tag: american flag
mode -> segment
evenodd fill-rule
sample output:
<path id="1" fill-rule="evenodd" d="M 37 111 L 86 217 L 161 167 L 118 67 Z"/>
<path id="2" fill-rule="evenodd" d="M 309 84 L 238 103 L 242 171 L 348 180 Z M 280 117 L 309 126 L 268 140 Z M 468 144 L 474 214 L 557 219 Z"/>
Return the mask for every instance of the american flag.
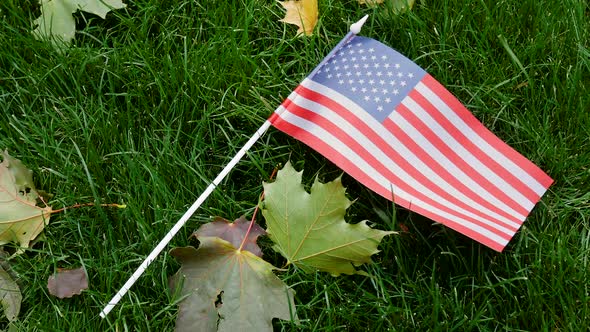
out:
<path id="1" fill-rule="evenodd" d="M 506 144 L 481 124 L 456 98 L 431 76 L 410 60 L 391 48 L 373 39 L 354 35 L 339 45 L 290 95 L 269 119 L 273 126 L 307 144 L 370 189 L 402 206 L 458 231 L 498 251 L 502 251 L 553 180 L 534 164 Z"/>

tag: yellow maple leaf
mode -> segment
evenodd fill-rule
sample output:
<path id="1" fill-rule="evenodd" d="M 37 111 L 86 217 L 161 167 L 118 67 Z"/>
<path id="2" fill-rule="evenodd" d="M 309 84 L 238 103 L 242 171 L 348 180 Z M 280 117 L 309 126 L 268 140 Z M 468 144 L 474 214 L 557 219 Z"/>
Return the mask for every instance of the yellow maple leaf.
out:
<path id="1" fill-rule="evenodd" d="M 298 26 L 297 34 L 300 35 L 303 33 L 306 35 L 312 35 L 313 31 L 318 20 L 318 5 L 317 0 L 299 0 L 295 1 L 278 1 L 287 11 L 284 18 L 279 21 L 283 22 L 293 24 Z"/>

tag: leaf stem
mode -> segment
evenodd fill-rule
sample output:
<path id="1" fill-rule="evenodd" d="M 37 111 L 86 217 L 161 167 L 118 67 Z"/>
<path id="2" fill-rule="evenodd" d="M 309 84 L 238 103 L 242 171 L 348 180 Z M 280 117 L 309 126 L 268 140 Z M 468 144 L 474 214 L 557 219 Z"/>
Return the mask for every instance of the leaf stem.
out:
<path id="1" fill-rule="evenodd" d="M 241 251 L 255 222 L 256 215 L 259 209 L 260 203 L 264 198 L 264 191 L 263 191 L 260 196 L 258 204 L 257 204 L 255 209 L 253 215 L 246 233 L 238 249 L 236 250 L 239 252 Z M 269 179 L 270 180 L 272 180 L 276 174 L 278 170 L 278 167 L 275 167 Z"/>
<path id="2" fill-rule="evenodd" d="M 59 209 L 50 211 L 52 214 L 62 212 L 68 209 L 78 208 L 92 206 L 111 207 L 122 208 L 126 208 L 126 205 L 123 205 L 114 203 L 102 204 L 88 203 L 84 203 L 82 204 L 76 204 Z"/>

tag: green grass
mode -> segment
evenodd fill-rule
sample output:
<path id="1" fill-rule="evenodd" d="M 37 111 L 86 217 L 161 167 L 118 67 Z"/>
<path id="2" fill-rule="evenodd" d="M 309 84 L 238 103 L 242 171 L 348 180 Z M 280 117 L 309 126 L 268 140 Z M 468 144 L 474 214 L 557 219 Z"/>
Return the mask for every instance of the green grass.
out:
<path id="1" fill-rule="evenodd" d="M 349 24 L 367 13 L 372 14 L 362 34 L 379 39 L 413 59 L 449 88 L 488 128 L 551 175 L 556 181 L 503 253 L 497 253 L 443 227 L 394 206 L 345 176 L 350 196 L 358 199 L 350 210 L 350 221 L 368 218 L 380 229 L 408 230 L 384 240 L 374 263 L 366 268 L 375 278 L 357 276 L 334 278 L 323 273 L 306 275 L 292 269 L 278 274 L 295 289 L 300 326 L 276 321 L 276 330 L 329 331 L 443 330 L 586 331 L 590 314 L 590 168 L 590 9 L 584 0 L 418 1 L 412 12 L 398 16 L 349 1 L 320 0 L 320 22 L 313 38 L 294 38 L 295 28 L 278 22 L 284 12 L 274 1 L 173 1 L 139 0 L 103 19 L 90 15 L 76 14 L 79 31 L 73 48 L 62 55 L 30 35 L 30 23 L 38 11 L 35 1 L 2 0 L 0 6 L 0 146 L 34 170 L 37 187 L 54 194 L 51 205 L 56 208 L 87 202 L 127 204 L 128 209 L 88 208 L 70 210 L 53 216 L 44 241 L 9 262 L 23 290 L 23 306 L 16 326 L 23 331 L 172 331 L 177 308 L 167 291 L 167 279 L 179 266 L 167 253 L 160 256 L 105 321 L 97 314 L 167 231 L 235 153 L 307 73 L 323 58 L 345 33 Z M 261 181 L 267 179 L 275 166 L 291 158 L 309 180 L 317 172 L 323 180 L 334 178 L 340 172 L 320 155 L 272 128 L 243 160 L 174 239 L 171 246 L 188 245 L 191 232 L 217 214 L 232 219 L 245 213 L 251 215 L 261 190 Z M 84 266 L 90 277 L 90 289 L 76 298 L 60 300 L 48 295 L 46 280 L 57 268 Z M 265 257 L 279 267 L 283 262 L 265 241 Z"/>

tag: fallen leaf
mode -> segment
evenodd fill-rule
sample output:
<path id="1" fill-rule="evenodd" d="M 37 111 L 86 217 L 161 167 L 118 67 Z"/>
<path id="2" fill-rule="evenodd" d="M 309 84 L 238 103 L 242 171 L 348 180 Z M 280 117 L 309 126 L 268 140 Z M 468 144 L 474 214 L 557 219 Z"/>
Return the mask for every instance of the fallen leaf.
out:
<path id="1" fill-rule="evenodd" d="M 274 249 L 281 254 L 290 262 L 308 273 L 317 270 L 328 272 L 333 275 L 358 273 L 355 267 L 371 261 L 370 256 L 378 252 L 377 247 L 383 237 L 395 232 L 375 230 L 366 225 L 367 220 L 354 224 L 349 224 L 344 221 L 345 212 L 352 202 L 347 199 L 340 177 L 331 182 L 323 184 L 316 179 L 311 188 L 311 194 L 307 193 L 302 184 L 302 172 L 296 172 L 289 162 L 278 173 L 274 183 L 263 183 L 265 196 L 262 209 L 267 225 L 267 233 L 275 244 Z"/>
<path id="2" fill-rule="evenodd" d="M 251 222 L 242 215 L 240 218 L 235 220 L 233 223 L 223 218 L 218 217 L 212 222 L 201 225 L 197 231 L 193 235 L 197 237 L 218 237 L 231 243 L 234 247 L 239 248 L 246 234 L 248 234 L 244 243 L 243 250 L 247 250 L 260 257 L 262 256 L 262 251 L 256 242 L 258 237 L 266 233 L 264 229 L 254 222 L 249 233 L 248 230 Z"/>
<path id="3" fill-rule="evenodd" d="M 10 156 L 7 151 L 3 151 L 3 161 L 0 165 L 0 245 L 12 242 L 19 244 L 21 248 L 18 252 L 21 252 L 23 248 L 28 248 L 31 241 L 37 237 L 49 222 L 50 216 L 52 210 L 50 206 L 41 207 L 37 206 L 37 199 L 39 196 L 32 182 L 32 172 L 23 165 L 21 161 Z"/>
<path id="4" fill-rule="evenodd" d="M 7 272 L 0 266 L 0 300 L 4 309 L 4 313 L 8 320 L 12 322 L 16 319 L 20 311 L 22 296 L 19 286 L 17 284 Z"/>
<path id="5" fill-rule="evenodd" d="M 231 243 L 217 237 L 198 237 L 200 244 L 198 249 L 191 247 L 175 248 L 169 253 L 180 261 L 182 265 L 178 272 L 172 277 L 172 290 L 179 290 L 175 287 L 181 287 L 179 296 L 185 297 L 180 303 L 176 326 L 176 331 L 250 331 L 257 332 L 272 331 L 272 318 L 288 320 L 296 317 L 293 296 L 294 292 L 271 272 L 275 267 L 248 251 L 238 251 Z"/>
<path id="6" fill-rule="evenodd" d="M 416 0 L 389 0 L 387 2 L 393 13 L 398 14 L 406 11 L 412 9 L 412 8 Z M 369 6 L 376 6 L 385 2 L 385 0 L 357 0 L 361 4 L 365 4 Z"/>
<path id="7" fill-rule="evenodd" d="M 306 35 L 312 35 L 314 29 L 318 20 L 318 4 L 317 0 L 294 0 L 290 1 L 278 1 L 286 10 L 285 17 L 279 21 L 286 23 L 296 25 L 300 28 L 297 31 L 297 35 L 301 35 L 303 33 Z"/>
<path id="8" fill-rule="evenodd" d="M 112 9 L 119 9 L 127 6 L 120 0 L 40 0 L 41 8 L 41 16 L 34 21 L 34 25 L 38 26 L 33 31 L 35 37 L 39 39 L 49 39 L 58 48 L 68 45 L 75 36 L 75 21 L 72 14 L 79 10 L 98 15 L 104 19 L 107 13 Z"/>
<path id="9" fill-rule="evenodd" d="M 405 12 L 412 9 L 413 6 L 415 2 L 415 0 L 391 0 L 391 4 L 393 13 L 397 14 Z"/>
<path id="10" fill-rule="evenodd" d="M 75 295 L 80 295 L 84 289 L 88 289 L 88 281 L 87 274 L 84 268 L 81 267 L 76 269 L 64 269 L 58 268 L 58 272 L 49 277 L 47 286 L 50 294 L 61 299 L 66 298 L 70 298 Z"/>

